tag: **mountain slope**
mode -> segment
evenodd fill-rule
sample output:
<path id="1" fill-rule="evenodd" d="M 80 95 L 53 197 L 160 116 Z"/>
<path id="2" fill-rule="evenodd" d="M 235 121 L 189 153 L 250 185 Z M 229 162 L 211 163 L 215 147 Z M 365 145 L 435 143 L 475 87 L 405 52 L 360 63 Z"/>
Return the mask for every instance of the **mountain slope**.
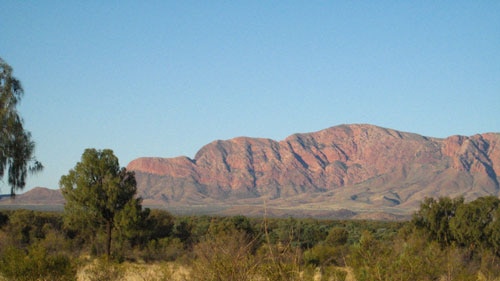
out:
<path id="1" fill-rule="evenodd" d="M 454 136 L 443 139 L 431 138 L 370 125 L 340 125 L 316 132 L 292 135 L 281 141 L 242 137 L 209 143 L 200 149 L 193 159 L 185 157 L 169 158 L 141 158 L 131 161 L 127 168 L 136 172 L 139 191 L 147 203 L 169 206 L 181 206 L 197 204 L 213 206 L 219 205 L 234 206 L 251 205 L 287 209 L 334 210 L 347 209 L 357 212 L 383 212 L 397 214 L 407 214 L 414 210 L 425 196 L 463 196 L 468 199 L 491 194 L 498 196 L 500 176 L 500 134 L 491 133 L 472 136 Z"/>
<path id="2" fill-rule="evenodd" d="M 48 206 L 63 205 L 65 201 L 59 189 L 56 190 L 42 187 L 36 187 L 24 193 L 16 195 L 16 197 L 12 197 L 8 196 L 0 199 L 0 205 L 46 205 Z"/>

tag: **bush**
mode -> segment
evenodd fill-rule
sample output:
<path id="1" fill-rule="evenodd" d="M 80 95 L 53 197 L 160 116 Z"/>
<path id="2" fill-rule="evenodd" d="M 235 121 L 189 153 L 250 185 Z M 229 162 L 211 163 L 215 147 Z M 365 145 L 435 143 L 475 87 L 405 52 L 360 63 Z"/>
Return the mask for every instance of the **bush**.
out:
<path id="1" fill-rule="evenodd" d="M 175 260 L 184 253 L 184 246 L 180 239 L 176 238 L 161 238 L 163 239 L 149 241 L 146 247 L 141 254 L 142 258 L 147 262 L 156 261 L 171 261 Z"/>
<path id="2" fill-rule="evenodd" d="M 343 246 L 336 246 L 336 247 L 328 245 L 321 243 L 304 252 L 304 263 L 317 266 L 326 266 L 330 265 L 343 266 L 344 264 L 344 260 L 346 256 L 347 252 L 347 247 Z"/>
<path id="3" fill-rule="evenodd" d="M 0 271 L 3 276 L 9 280 L 18 281 L 31 281 L 42 280 L 63 281 L 76 280 L 76 268 L 67 256 L 60 254 L 48 254 L 47 250 L 42 245 L 36 245 L 29 247 L 28 251 L 11 246 L 4 250 L 0 260 Z"/>
<path id="4" fill-rule="evenodd" d="M 286 281 L 302 280 L 301 275 L 301 269 L 302 253 L 301 248 L 290 244 L 286 245 L 280 244 L 276 245 L 270 244 L 263 244 L 256 255 L 257 259 L 261 261 L 258 270 L 260 276 L 265 276 L 267 281 L 275 281 L 288 280 Z"/>
<path id="5" fill-rule="evenodd" d="M 239 281 L 252 280 L 256 273 L 257 262 L 255 258 L 252 254 L 254 240 L 249 240 L 245 233 L 233 231 L 232 232 L 220 234 L 219 236 L 207 235 L 206 238 L 195 246 L 194 251 L 196 258 L 193 264 L 193 268 L 192 273 L 194 280 L 205 281 L 210 281 L 214 280 L 223 281 L 237 280 Z"/>

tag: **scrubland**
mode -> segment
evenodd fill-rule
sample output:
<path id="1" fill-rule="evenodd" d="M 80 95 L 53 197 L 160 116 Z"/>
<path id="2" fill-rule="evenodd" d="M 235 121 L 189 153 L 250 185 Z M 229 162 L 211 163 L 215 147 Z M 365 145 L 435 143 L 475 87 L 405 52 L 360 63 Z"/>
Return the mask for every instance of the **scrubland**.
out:
<path id="1" fill-rule="evenodd" d="M 183 281 L 188 280 L 234 280 L 242 281 L 305 280 L 317 281 L 358 280 L 500 280 L 500 218 L 499 199 L 492 197 L 485 197 L 466 203 L 461 199 L 426 199 L 412 220 L 404 222 L 348 221 L 286 218 L 288 219 L 204 216 L 174 216 L 162 210 L 152 210 L 143 226 L 126 232 L 114 231 L 111 257 L 104 254 L 105 236 L 69 228 L 64 223 L 60 212 L 41 212 L 26 210 L 0 211 L 0 274 L 4 280 L 153 280 Z"/>

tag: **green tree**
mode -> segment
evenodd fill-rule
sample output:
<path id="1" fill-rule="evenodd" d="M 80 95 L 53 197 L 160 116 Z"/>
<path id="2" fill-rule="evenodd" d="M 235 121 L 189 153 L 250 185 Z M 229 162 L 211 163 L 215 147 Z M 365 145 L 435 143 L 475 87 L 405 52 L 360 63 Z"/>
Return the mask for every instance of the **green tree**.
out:
<path id="1" fill-rule="evenodd" d="M 436 240 L 443 245 L 450 245 L 453 239 L 452 232 L 450 229 L 450 222 L 455 216 L 457 212 L 457 209 L 464 205 L 464 200 L 462 196 L 451 200 L 449 197 L 443 197 L 436 200 L 433 198 L 425 198 L 419 209 L 414 216 L 412 221 L 415 226 L 420 229 L 425 229 L 432 240 Z"/>
<path id="2" fill-rule="evenodd" d="M 450 221 L 450 227 L 457 241 L 464 246 L 468 246 L 471 251 L 473 251 L 478 247 L 489 248 L 489 239 L 488 230 L 492 228 L 487 226 L 493 223 L 496 218 L 496 212 L 500 204 L 500 199 L 493 196 L 487 196 L 485 197 L 481 197 L 467 204 L 464 204 L 459 207 L 456 212 L 456 216 Z"/>
<path id="3" fill-rule="evenodd" d="M 486 228 L 485 231 L 488 238 L 488 241 L 491 246 L 492 249 L 497 256 L 500 256 L 500 208 L 497 207 L 493 214 L 493 218 Z"/>
<path id="4" fill-rule="evenodd" d="M 16 107 L 24 93 L 22 86 L 19 80 L 12 76 L 13 69 L 0 57 L 0 180 L 7 171 L 11 195 L 14 196 L 16 191 L 21 190 L 25 187 L 27 172 L 36 172 L 43 169 L 42 164 L 35 159 L 34 155 L 35 143 L 32 141 L 30 132 L 26 131 L 23 126 L 23 120 L 20 116 Z"/>
<path id="5" fill-rule="evenodd" d="M 99 150 L 93 149 L 86 149 L 82 156 L 81 161 L 77 163 L 74 169 L 70 170 L 68 175 L 61 176 L 60 187 L 66 202 L 64 209 L 65 224 L 77 229 L 90 229 L 94 235 L 104 227 L 106 240 L 106 255 L 110 257 L 111 251 L 112 232 L 115 227 L 123 226 L 124 215 L 128 216 L 131 222 L 137 221 L 137 217 L 141 209 L 141 198 L 136 198 L 136 182 L 134 173 L 119 167 L 118 159 L 110 149 Z"/>

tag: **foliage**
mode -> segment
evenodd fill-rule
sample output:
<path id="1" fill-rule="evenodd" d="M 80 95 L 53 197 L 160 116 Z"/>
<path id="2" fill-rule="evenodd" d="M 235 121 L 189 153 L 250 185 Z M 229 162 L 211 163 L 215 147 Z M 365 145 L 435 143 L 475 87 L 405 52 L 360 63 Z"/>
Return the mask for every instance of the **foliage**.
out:
<path id="1" fill-rule="evenodd" d="M 302 252 L 298 242 L 293 240 L 293 238 L 296 233 L 293 229 L 297 220 L 289 219 L 284 222 L 279 220 L 277 229 L 273 229 L 268 220 L 264 218 L 263 227 L 265 241 L 259 249 L 257 253 L 257 256 L 261 263 L 259 271 L 262 276 L 266 276 L 266 280 L 270 281 L 287 280 L 300 280 L 301 270 L 301 264 Z M 272 240 L 277 238 L 271 235 L 278 236 L 279 240 Z M 286 237 L 286 233 L 288 233 L 288 238 Z M 281 234 L 279 237 L 276 233 Z"/>
<path id="2" fill-rule="evenodd" d="M 280 244 L 276 245 L 265 243 L 261 247 L 257 253 L 257 257 L 261 262 L 259 269 L 260 275 L 265 276 L 267 281 L 291 280 L 289 281 L 300 280 L 302 266 L 301 262 L 302 260 L 302 253 L 300 248 L 290 245 L 284 245 Z"/>
<path id="3" fill-rule="evenodd" d="M 23 121 L 16 108 L 24 93 L 21 82 L 12 75 L 13 69 L 4 60 L 0 58 L 0 180 L 7 170 L 8 182 L 11 188 L 10 192 L 13 197 L 16 191 L 22 190 L 25 186 L 28 171 L 35 172 L 42 170 L 44 166 L 34 158 L 35 143 L 32 141 L 30 132 L 26 131 L 23 126 Z"/>
<path id="4" fill-rule="evenodd" d="M 349 232 L 344 228 L 338 227 L 334 227 L 329 231 L 327 236 L 325 239 L 325 243 L 331 246 L 339 246 L 344 245 L 348 242 L 349 236 Z"/>
<path id="5" fill-rule="evenodd" d="M 495 254 L 500 254 L 500 199 L 492 196 L 486 197 L 481 197 L 471 202 L 465 203 L 463 198 L 450 199 L 445 197 L 438 200 L 431 198 L 426 198 L 422 204 L 420 209 L 415 215 L 412 221 L 412 225 L 419 230 L 431 240 L 436 241 L 443 246 L 450 246 L 455 243 L 468 249 L 470 259 L 475 252 L 485 249 L 492 249 Z"/>
<path id="6" fill-rule="evenodd" d="M 493 213 L 493 218 L 488 225 L 484 230 L 485 231 L 488 242 L 491 247 L 491 248 L 496 255 L 500 257 L 500 208 L 497 208 Z"/>
<path id="7" fill-rule="evenodd" d="M 228 281 L 232 280 L 237 281 L 254 280 L 258 263 L 252 252 L 254 247 L 255 240 L 251 240 L 247 234 L 235 229 L 222 232 L 216 233 L 210 233 L 199 243 L 194 248 L 194 252 L 196 257 L 194 261 L 192 275 L 195 280 L 205 281 Z"/>
<path id="8" fill-rule="evenodd" d="M 148 262 L 159 261 L 173 261 L 180 257 L 184 254 L 184 246 L 180 239 L 176 238 L 167 237 L 156 240 L 150 240 L 138 256 L 141 256 L 143 260 Z"/>
<path id="9" fill-rule="evenodd" d="M 495 197 L 482 197 L 466 204 L 462 198 L 453 199 L 447 198 L 436 199 L 426 198 L 410 223 L 401 228 L 399 235 L 389 238 L 376 237 L 375 233 L 365 230 L 360 239 L 352 248 L 348 260 L 348 265 L 352 267 L 358 281 L 367 280 L 477 280 L 478 276 L 484 276 L 483 280 L 497 280 L 500 276 L 500 267 L 497 244 L 498 230 L 499 199 Z"/>
<path id="10" fill-rule="evenodd" d="M 477 272 L 477 266 L 467 262 L 464 258 L 465 251 L 451 246 L 443 249 L 437 241 L 429 241 L 418 233 L 414 233 L 407 237 L 400 237 L 390 243 L 374 239 L 371 234 L 365 232 L 358 245 L 354 246 L 348 264 L 353 267 L 357 281 L 374 280 L 385 280 L 389 281 L 394 280 L 476 280 Z"/>
<path id="11" fill-rule="evenodd" d="M 427 199 L 411 221 L 404 222 L 354 221 L 336 221 L 292 218 L 282 219 L 206 216 L 188 216 L 178 217 L 161 210 L 147 210 L 136 213 L 133 207 L 117 215 L 113 238 L 115 242 L 114 259 L 100 258 L 89 262 L 88 257 L 94 244 L 94 253 L 99 253 L 107 238 L 103 227 L 94 229 L 96 236 L 89 236 L 85 229 L 76 231 L 67 227 L 63 219 L 67 214 L 21 210 L 1 212 L 2 225 L 0 231 L 0 275 L 11 280 L 37 280 L 29 277 L 37 275 L 46 280 L 74 280 L 76 267 L 92 280 L 122 280 L 125 276 L 148 280 L 265 280 L 269 281 L 292 280 L 352 280 L 354 274 L 357 281 L 376 280 L 440 280 L 444 281 L 499 280 L 500 276 L 499 234 L 500 206 L 497 198 L 485 197 L 466 203 L 459 199 L 441 198 L 437 200 Z M 176 275 L 174 264 L 182 269 L 182 276 Z M 133 214 L 131 221 L 125 218 Z"/>
<path id="12" fill-rule="evenodd" d="M 342 266 L 346 265 L 344 261 L 347 255 L 348 250 L 347 247 L 341 246 L 331 246 L 325 243 L 319 243 L 312 248 L 304 252 L 304 263 L 316 266 L 325 267 L 331 265 Z"/>
<path id="13" fill-rule="evenodd" d="M 173 230 L 173 236 L 179 239 L 182 243 L 189 244 L 192 242 L 192 229 L 193 227 L 189 219 L 185 218 L 180 218 L 175 222 Z"/>
<path id="14" fill-rule="evenodd" d="M 345 264 L 345 259 L 347 255 L 348 251 L 347 243 L 348 241 L 349 235 L 348 231 L 344 228 L 340 227 L 334 227 L 329 230 L 328 234 L 325 239 L 321 242 L 317 244 L 312 248 L 304 252 L 304 263 L 322 267 L 331 266 L 329 265 L 344 266 Z"/>
<path id="15" fill-rule="evenodd" d="M 147 236 L 148 236 L 147 240 L 153 240 L 160 239 L 168 237 L 172 235 L 173 228 L 175 220 L 174 216 L 168 212 L 163 210 L 159 210 L 155 209 L 156 210 L 152 210 L 144 221 L 143 229 L 147 230 Z"/>
<path id="16" fill-rule="evenodd" d="M 444 245 L 449 245 L 454 241 L 450 228 L 450 222 L 455 216 L 458 208 L 464 204 L 464 199 L 461 197 L 455 199 L 451 199 L 447 197 L 443 197 L 436 200 L 433 198 L 425 198 L 421 205 L 419 211 L 413 216 L 413 224 L 418 228 L 426 230 L 426 234 L 432 239 L 435 240 Z"/>
<path id="17" fill-rule="evenodd" d="M 500 275 L 500 257 L 488 251 L 484 251 L 481 257 L 481 261 L 479 273 L 483 278 L 483 280 L 498 280 Z"/>
<path id="18" fill-rule="evenodd" d="M 286 218 L 288 219 L 270 220 L 266 223 L 270 241 L 273 244 L 293 245 L 292 246 L 301 248 L 302 250 L 310 248 L 319 242 L 324 240 L 328 234 L 327 226 L 314 219 L 308 219 Z"/>
<path id="19" fill-rule="evenodd" d="M 8 222 L 5 226 L 5 230 L 10 233 L 9 238 L 11 244 L 20 247 L 24 247 L 28 246 L 32 243 L 45 238 L 49 235 L 55 235 L 55 234 L 63 236 L 62 231 L 62 218 L 58 213 L 44 212 L 40 212 L 29 210 L 19 210 L 11 213 L 8 217 Z"/>
<path id="20" fill-rule="evenodd" d="M 75 276 L 76 272 L 75 265 L 71 263 L 70 258 L 66 255 L 59 253 L 50 254 L 45 247 L 40 244 L 35 244 L 27 248 L 27 251 L 13 246 L 10 246 L 2 252 L 0 259 L 0 271 L 2 275 L 10 280 L 26 281 L 45 280 L 63 281 L 76 280 Z"/>
<path id="21" fill-rule="evenodd" d="M 457 208 L 455 217 L 451 220 L 450 224 L 451 232 L 459 244 L 469 247 L 470 250 L 474 250 L 477 247 L 490 247 L 490 242 L 493 242 L 495 248 L 496 246 L 496 242 L 489 239 L 490 235 L 495 235 L 500 230 L 489 225 L 494 222 L 500 204 L 500 200 L 498 198 L 491 196 L 479 198 L 467 204 L 462 204 Z"/>
<path id="22" fill-rule="evenodd" d="M 118 159 L 111 150 L 86 149 L 82 156 L 81 161 L 77 163 L 74 169 L 70 170 L 68 175 L 62 176 L 60 182 L 61 191 L 66 200 L 64 209 L 65 223 L 70 227 L 87 233 L 90 237 L 97 237 L 96 232 L 105 232 L 105 247 L 107 256 L 111 255 L 112 230 L 116 227 L 122 236 L 128 236 L 127 230 L 139 223 L 141 208 L 141 198 L 135 198 L 136 192 L 136 183 L 134 174 L 119 166 Z"/>

